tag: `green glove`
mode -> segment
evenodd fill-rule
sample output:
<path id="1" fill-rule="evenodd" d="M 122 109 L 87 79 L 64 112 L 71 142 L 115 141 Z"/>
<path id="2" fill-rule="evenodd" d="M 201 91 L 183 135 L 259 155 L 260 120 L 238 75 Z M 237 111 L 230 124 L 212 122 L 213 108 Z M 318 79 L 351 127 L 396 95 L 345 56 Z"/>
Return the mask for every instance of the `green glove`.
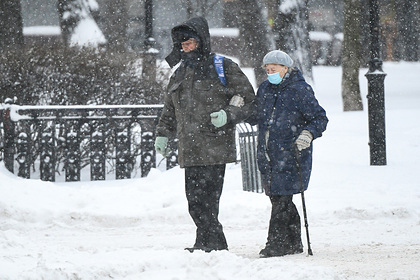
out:
<path id="1" fill-rule="evenodd" d="M 212 124 L 217 127 L 219 128 L 223 126 L 227 123 L 227 115 L 226 113 L 223 109 L 217 112 L 214 112 L 210 114 Z"/>
<path id="2" fill-rule="evenodd" d="M 157 136 L 155 142 L 155 148 L 156 152 L 164 156 L 165 157 L 168 155 L 169 151 L 169 149 L 167 149 L 168 138 L 166 137 Z"/>

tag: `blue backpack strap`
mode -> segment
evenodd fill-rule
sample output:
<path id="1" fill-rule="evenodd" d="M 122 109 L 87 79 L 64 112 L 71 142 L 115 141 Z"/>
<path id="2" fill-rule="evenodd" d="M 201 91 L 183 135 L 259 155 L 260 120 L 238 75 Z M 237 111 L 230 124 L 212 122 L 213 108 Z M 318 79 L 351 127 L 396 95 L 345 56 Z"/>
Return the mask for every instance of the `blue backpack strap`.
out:
<path id="1" fill-rule="evenodd" d="M 224 61 L 224 57 L 220 55 L 216 54 L 215 56 L 214 54 L 214 65 L 220 81 L 225 87 L 227 85 L 224 68 L 223 61 Z"/>

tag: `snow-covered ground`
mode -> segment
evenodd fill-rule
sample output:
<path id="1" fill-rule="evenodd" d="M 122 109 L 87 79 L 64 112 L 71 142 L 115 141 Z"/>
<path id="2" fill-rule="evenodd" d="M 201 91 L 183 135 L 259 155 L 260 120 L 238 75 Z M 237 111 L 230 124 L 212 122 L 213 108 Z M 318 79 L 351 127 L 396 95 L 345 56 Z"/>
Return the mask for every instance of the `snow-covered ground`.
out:
<path id="1" fill-rule="evenodd" d="M 316 280 L 341 279 L 357 280 L 368 279 L 420 279 L 420 82 L 420 63 L 385 63 L 386 124 L 388 165 L 384 166 L 370 166 L 368 141 L 367 82 L 365 77 L 366 69 L 361 70 L 360 79 L 365 111 L 343 113 L 341 98 L 341 67 L 314 67 L 314 75 L 316 95 L 327 112 L 330 122 L 323 137 L 315 141 L 314 167 L 309 189 L 305 194 L 313 256 L 307 256 L 306 238 L 304 254 L 259 260 L 258 253 L 265 243 L 270 210 L 269 199 L 263 194 L 250 193 L 242 191 L 240 164 L 228 166 L 221 204 L 220 219 L 224 227 L 230 251 L 190 253 L 182 249 L 193 244 L 195 236 L 195 228 L 188 214 L 183 187 L 183 171 L 177 167 L 169 171 L 153 170 L 147 178 L 100 182 L 55 183 L 21 179 L 7 172 L 0 162 L 0 279 L 105 279 L 186 280 L 209 279 L 231 280 L 306 279 Z M 301 210 L 300 197 L 296 196 L 295 201 Z"/>

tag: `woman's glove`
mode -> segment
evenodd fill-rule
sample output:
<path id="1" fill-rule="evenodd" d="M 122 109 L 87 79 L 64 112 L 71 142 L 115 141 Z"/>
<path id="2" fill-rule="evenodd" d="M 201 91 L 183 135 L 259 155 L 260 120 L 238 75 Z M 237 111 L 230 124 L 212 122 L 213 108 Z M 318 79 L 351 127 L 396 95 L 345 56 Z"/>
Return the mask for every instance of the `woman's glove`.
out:
<path id="1" fill-rule="evenodd" d="M 222 127 L 223 126 L 227 123 L 227 115 L 226 113 L 223 109 L 217 112 L 214 112 L 210 114 L 212 124 L 218 128 Z"/>
<path id="2" fill-rule="evenodd" d="M 310 147 L 313 137 L 311 133 L 307 130 L 303 130 L 299 136 L 298 137 L 295 143 L 299 151 L 303 150 L 309 147 Z"/>
<path id="3" fill-rule="evenodd" d="M 165 157 L 168 155 L 169 151 L 169 149 L 167 149 L 168 138 L 166 137 L 157 136 L 155 142 L 155 148 L 156 152 L 160 154 Z"/>

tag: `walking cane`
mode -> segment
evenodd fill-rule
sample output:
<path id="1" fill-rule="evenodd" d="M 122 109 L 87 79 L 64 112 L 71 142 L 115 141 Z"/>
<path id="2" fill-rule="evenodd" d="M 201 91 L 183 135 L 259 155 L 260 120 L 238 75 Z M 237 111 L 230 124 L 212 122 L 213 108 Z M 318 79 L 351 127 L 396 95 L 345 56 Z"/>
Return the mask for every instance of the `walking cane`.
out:
<path id="1" fill-rule="evenodd" d="M 301 166 L 299 154 L 299 151 L 296 145 L 295 147 L 295 151 L 297 164 L 300 182 L 301 192 L 302 204 L 304 217 L 304 221 L 306 230 L 306 234 L 308 247 L 308 255 L 313 255 L 311 248 L 310 240 L 309 235 L 308 221 L 307 217 L 305 201 L 304 194 L 303 180 Z"/>

